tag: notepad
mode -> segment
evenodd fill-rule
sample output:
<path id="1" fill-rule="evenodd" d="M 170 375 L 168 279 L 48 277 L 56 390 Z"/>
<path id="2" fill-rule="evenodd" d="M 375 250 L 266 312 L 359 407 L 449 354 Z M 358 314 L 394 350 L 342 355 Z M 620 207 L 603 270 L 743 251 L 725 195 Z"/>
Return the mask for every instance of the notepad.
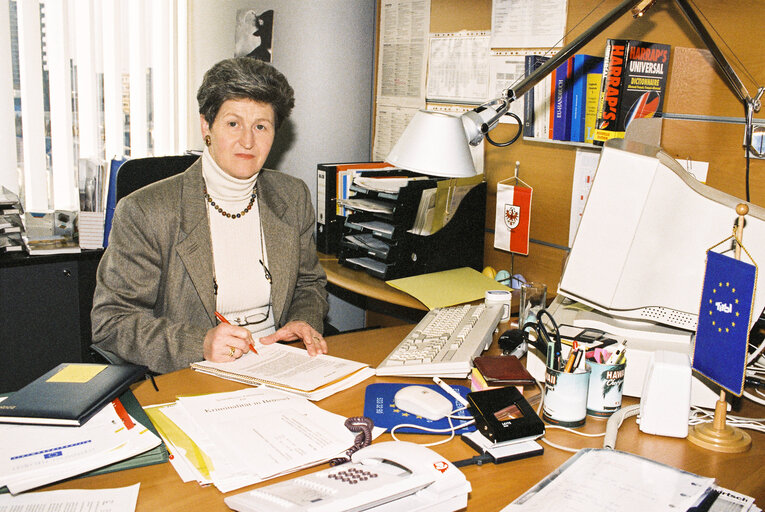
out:
<path id="1" fill-rule="evenodd" d="M 341 390 L 346 389 L 374 375 L 375 371 L 365 364 L 324 354 L 311 357 L 305 350 L 282 344 L 276 343 L 269 345 L 257 345 L 257 353 L 248 352 L 235 361 L 219 363 L 204 361 L 192 363 L 190 367 L 197 371 L 230 380 L 252 385 L 264 385 L 298 395 L 313 400 L 320 400 Z"/>

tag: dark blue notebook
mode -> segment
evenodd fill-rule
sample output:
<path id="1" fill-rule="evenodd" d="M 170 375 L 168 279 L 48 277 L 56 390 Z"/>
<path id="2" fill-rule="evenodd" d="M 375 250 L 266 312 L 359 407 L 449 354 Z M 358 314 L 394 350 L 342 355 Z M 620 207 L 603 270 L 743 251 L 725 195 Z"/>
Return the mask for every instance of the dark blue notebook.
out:
<path id="1" fill-rule="evenodd" d="M 389 430 L 396 425 L 405 423 L 419 425 L 434 429 L 446 429 L 450 427 L 448 418 L 444 418 L 434 421 L 412 415 L 395 407 L 394 396 L 398 390 L 413 384 L 395 383 L 376 383 L 368 385 L 365 392 L 364 415 L 372 420 L 375 426 Z M 465 406 L 449 395 L 438 386 L 434 384 L 430 385 L 423 386 L 434 389 L 451 401 L 455 410 Z M 408 427 L 397 429 L 395 433 L 409 433 L 432 434 L 432 433 Z M 464 399 L 470 391 L 468 387 L 462 386 L 452 386 Z M 455 430 L 455 435 L 475 431 L 475 425 L 472 425 Z M 455 414 L 457 416 L 465 416 L 472 419 L 470 412 L 466 409 Z M 465 422 L 466 420 L 452 419 L 453 425 L 457 426 Z M 447 431 L 439 435 L 448 435 Z"/>

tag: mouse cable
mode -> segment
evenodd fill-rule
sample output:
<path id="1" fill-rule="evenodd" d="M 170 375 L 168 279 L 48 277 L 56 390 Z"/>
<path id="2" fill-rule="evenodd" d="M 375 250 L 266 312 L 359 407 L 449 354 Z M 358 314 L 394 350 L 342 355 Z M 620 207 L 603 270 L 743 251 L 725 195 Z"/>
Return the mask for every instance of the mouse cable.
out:
<path id="1" fill-rule="evenodd" d="M 427 432 L 434 433 L 448 433 L 451 435 L 447 438 L 436 442 L 422 444 L 422 446 L 434 446 L 446 443 L 447 442 L 454 438 L 455 431 L 471 425 L 475 423 L 475 420 L 470 420 L 456 426 L 453 423 L 451 415 L 447 416 L 450 427 L 442 429 L 435 429 L 419 425 L 402 423 L 391 428 L 390 433 L 392 438 L 396 441 L 403 441 L 395 436 L 395 432 L 397 429 L 405 427 L 417 429 Z"/>

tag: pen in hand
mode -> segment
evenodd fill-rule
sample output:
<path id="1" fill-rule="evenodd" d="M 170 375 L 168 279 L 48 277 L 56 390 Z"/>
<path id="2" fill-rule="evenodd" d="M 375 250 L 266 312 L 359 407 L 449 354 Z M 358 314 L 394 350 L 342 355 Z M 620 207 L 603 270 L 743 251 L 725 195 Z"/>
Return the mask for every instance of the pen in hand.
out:
<path id="1" fill-rule="evenodd" d="M 215 315 L 218 320 L 223 323 L 230 324 L 230 323 L 223 315 L 216 311 L 215 310 Z M 258 353 L 252 343 L 249 343 L 248 345 L 250 349 L 253 353 L 257 355 Z"/>

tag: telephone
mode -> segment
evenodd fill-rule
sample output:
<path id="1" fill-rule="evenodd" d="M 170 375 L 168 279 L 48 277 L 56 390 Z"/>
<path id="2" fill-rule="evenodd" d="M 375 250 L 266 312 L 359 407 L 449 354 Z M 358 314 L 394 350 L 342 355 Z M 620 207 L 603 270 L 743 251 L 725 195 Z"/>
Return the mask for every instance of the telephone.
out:
<path id="1" fill-rule="evenodd" d="M 351 456 L 351 462 L 225 498 L 226 505 L 233 510 L 240 512 L 306 511 L 315 512 L 344 512 L 373 510 L 377 512 L 455 511 L 466 507 L 470 484 L 460 470 L 440 455 L 426 447 L 409 442 L 393 441 L 373 444 L 357 451 Z"/>

